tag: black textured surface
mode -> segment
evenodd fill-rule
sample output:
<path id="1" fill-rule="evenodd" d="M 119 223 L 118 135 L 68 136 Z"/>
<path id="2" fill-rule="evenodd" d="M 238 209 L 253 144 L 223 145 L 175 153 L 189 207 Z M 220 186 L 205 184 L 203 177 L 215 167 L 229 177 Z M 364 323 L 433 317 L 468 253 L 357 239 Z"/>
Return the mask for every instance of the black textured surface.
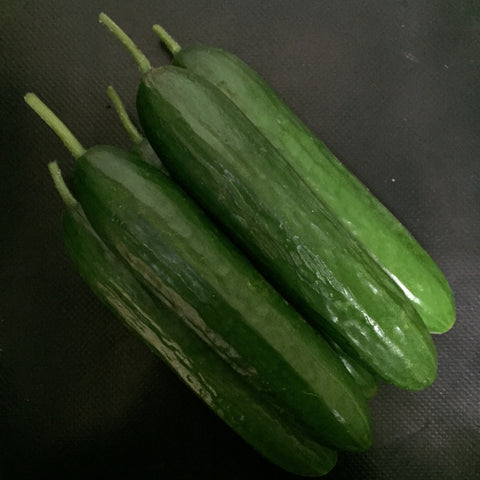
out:
<path id="1" fill-rule="evenodd" d="M 127 147 L 128 141 L 105 95 L 106 86 L 113 82 L 133 115 L 138 71 L 126 52 L 97 21 L 98 12 L 105 10 L 132 36 L 156 66 L 170 61 L 149 28 L 160 21 L 182 44 L 197 41 L 230 49 L 261 73 L 315 132 L 384 201 L 440 265 L 455 292 L 458 322 L 448 334 L 434 337 L 439 356 L 439 379 L 425 392 L 411 393 L 383 385 L 371 403 L 374 426 L 374 446 L 364 454 L 343 454 L 328 479 L 449 479 L 480 479 L 480 329 L 478 320 L 480 267 L 480 8 L 475 1 L 272 1 L 102 1 L 18 0 L 0 4 L 1 231 L 0 242 L 0 479 L 40 477 L 89 478 L 103 474 L 115 478 L 223 478 L 243 480 L 260 473 L 268 478 L 294 478 L 267 463 L 223 425 L 125 328 L 94 297 L 78 277 L 64 251 L 60 225 L 62 203 L 51 184 L 45 164 L 56 158 L 68 176 L 73 162 L 61 143 L 23 103 L 23 93 L 33 90 L 71 127 L 85 147 L 103 142 Z"/>

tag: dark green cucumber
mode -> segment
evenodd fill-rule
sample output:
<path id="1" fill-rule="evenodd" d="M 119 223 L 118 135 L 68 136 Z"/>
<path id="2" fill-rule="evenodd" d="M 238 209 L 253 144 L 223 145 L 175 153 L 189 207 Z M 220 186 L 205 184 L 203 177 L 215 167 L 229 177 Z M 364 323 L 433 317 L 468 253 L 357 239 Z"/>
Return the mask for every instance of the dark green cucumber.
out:
<path id="1" fill-rule="evenodd" d="M 423 389 L 436 377 L 436 352 L 429 333 L 412 305 L 372 258 L 354 241 L 332 214 L 278 152 L 230 100 L 209 83 L 186 69 L 169 66 L 149 71 L 142 77 L 137 96 L 137 108 L 143 129 L 152 146 L 162 158 L 171 175 L 221 224 L 286 298 L 299 308 L 308 319 L 314 322 L 348 353 L 355 353 L 362 362 L 384 379 L 400 387 L 411 389 Z"/>
<path id="2" fill-rule="evenodd" d="M 198 45 L 181 49 L 161 27 L 155 26 L 155 30 L 165 42 L 174 56 L 173 64 L 186 68 L 211 82 L 233 101 L 285 158 L 295 171 L 314 191 L 346 228 L 366 249 L 392 279 L 396 282 L 411 301 L 431 332 L 442 333 L 450 329 L 455 322 L 455 308 L 453 294 L 445 278 L 434 261 L 384 205 L 351 173 L 346 169 L 323 143 L 312 133 L 259 75 L 236 56 L 218 48 Z"/>
<path id="3" fill-rule="evenodd" d="M 120 255 L 158 300 L 176 313 L 184 323 L 233 367 L 237 373 L 295 417 L 316 440 L 339 449 L 360 450 L 367 448 L 371 441 L 371 428 L 368 407 L 359 389 L 335 353 L 265 280 L 217 229 L 183 191 L 167 177 L 133 153 L 106 146 L 97 146 L 86 151 L 54 114 L 37 98 L 31 94 L 26 96 L 26 101 L 58 134 L 76 157 L 74 180 L 78 193 L 78 199 L 94 229 L 110 248 Z"/>
<path id="4" fill-rule="evenodd" d="M 367 367 L 392 384 L 409 389 L 423 389 L 436 378 L 436 352 L 431 338 L 422 320 L 398 287 L 337 221 L 335 217 L 272 145 L 232 102 L 209 82 L 188 70 L 174 66 L 152 69 L 148 60 L 116 24 L 103 14 L 99 18 L 124 44 L 138 63 L 142 76 L 137 95 L 137 111 L 146 136 L 174 179 L 180 183 L 250 256 L 281 293 L 349 353 L 354 352 Z"/>
<path id="5" fill-rule="evenodd" d="M 134 277 L 130 270 L 105 245 L 96 234 L 78 205 L 70 204 L 63 215 L 63 230 L 66 247 L 79 273 L 99 299 L 105 304 L 129 327 L 141 337 L 146 343 L 181 379 L 193 392 L 250 445 L 272 462 L 294 474 L 308 476 L 325 475 L 336 463 L 336 453 L 313 440 L 283 412 L 268 403 L 258 392 L 253 389 L 169 309 L 151 297 Z"/>
<path id="6" fill-rule="evenodd" d="M 153 149 L 146 138 L 142 136 L 131 120 L 120 97 L 112 85 L 107 88 L 107 93 L 120 120 L 122 125 L 129 136 L 133 143 L 132 151 L 136 153 L 147 163 L 157 168 L 168 176 L 168 172 L 158 156 Z"/>
<path id="7" fill-rule="evenodd" d="M 366 404 L 361 392 L 334 352 L 261 276 L 253 267 L 213 225 L 198 207 L 169 179 L 131 154 L 107 147 L 93 147 L 76 160 L 74 181 L 77 197 L 92 225 L 104 241 L 132 267 L 138 277 L 158 299 L 175 311 L 190 328 L 234 368 L 240 376 L 290 411 L 318 440 L 338 449 L 362 450 L 371 443 L 370 421 Z"/>

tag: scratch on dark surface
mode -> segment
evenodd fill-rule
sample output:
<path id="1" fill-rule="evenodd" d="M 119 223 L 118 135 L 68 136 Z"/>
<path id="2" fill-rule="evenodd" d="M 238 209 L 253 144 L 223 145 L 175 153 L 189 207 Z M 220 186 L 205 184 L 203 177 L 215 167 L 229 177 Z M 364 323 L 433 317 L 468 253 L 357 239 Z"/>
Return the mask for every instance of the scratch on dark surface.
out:
<path id="1" fill-rule="evenodd" d="M 408 60 L 414 63 L 420 63 L 420 61 L 414 54 L 410 52 L 402 51 L 401 54 Z"/>

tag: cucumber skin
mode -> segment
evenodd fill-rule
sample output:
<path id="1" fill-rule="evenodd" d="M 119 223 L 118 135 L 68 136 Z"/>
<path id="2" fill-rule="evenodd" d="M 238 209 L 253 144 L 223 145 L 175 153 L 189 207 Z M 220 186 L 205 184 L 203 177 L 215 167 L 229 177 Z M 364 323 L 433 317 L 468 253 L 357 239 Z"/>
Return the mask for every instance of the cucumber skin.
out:
<path id="1" fill-rule="evenodd" d="M 127 262 L 141 282 L 161 301 L 177 312 L 190 327 L 248 381 L 283 406 L 319 441 L 332 448 L 355 451 L 365 450 L 371 443 L 371 422 L 367 404 L 361 391 L 336 354 L 263 278 L 253 267 L 213 225 L 204 214 L 176 184 L 134 155 L 109 147 L 94 147 L 77 160 L 74 173 L 76 196 L 95 230 L 110 248 Z"/>
<path id="2" fill-rule="evenodd" d="M 348 353 L 358 357 L 367 367 L 389 382 L 406 389 L 419 390 L 429 385 L 436 377 L 436 351 L 429 333 L 415 310 L 399 289 L 370 257 L 349 236 L 329 211 L 278 152 L 231 101 L 207 81 L 185 69 L 169 66 L 150 71 L 142 79 L 137 94 L 137 111 L 146 136 L 172 176 L 231 236 L 250 256 L 269 281 L 310 321 L 319 327 Z"/>
<path id="3" fill-rule="evenodd" d="M 337 457 L 336 452 L 324 447 L 307 436 L 300 427 L 289 421 L 285 413 L 268 404 L 265 398 L 251 388 L 217 355 L 172 312 L 160 303 L 155 301 L 143 288 L 123 262 L 110 251 L 96 234 L 79 207 L 65 210 L 63 218 L 63 228 L 65 244 L 72 260 L 81 276 L 100 300 L 110 308 L 126 325 L 140 336 L 154 353 L 162 359 L 196 395 L 249 444 L 270 461 L 292 473 L 304 476 L 324 475 L 334 467 Z"/>
<path id="4" fill-rule="evenodd" d="M 234 102 L 271 143 L 276 147 L 294 169 L 326 204 L 354 237 L 362 244 L 390 277 L 397 283 L 412 302 L 431 333 L 444 333 L 452 327 L 455 321 L 455 306 L 453 294 L 447 281 L 433 260 L 385 206 L 351 173 L 341 163 L 321 141 L 315 136 L 257 73 L 236 56 L 218 48 L 198 45 L 181 49 L 174 57 L 173 63 L 196 73 L 212 83 Z"/>

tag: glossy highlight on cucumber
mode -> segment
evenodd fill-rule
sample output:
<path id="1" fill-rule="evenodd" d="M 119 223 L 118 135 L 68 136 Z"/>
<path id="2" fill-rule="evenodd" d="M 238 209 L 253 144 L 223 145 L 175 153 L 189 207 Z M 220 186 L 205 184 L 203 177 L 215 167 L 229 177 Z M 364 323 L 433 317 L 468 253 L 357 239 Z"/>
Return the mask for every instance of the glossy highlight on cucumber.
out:
<path id="1" fill-rule="evenodd" d="M 257 73 L 236 56 L 219 48 L 201 45 L 194 45 L 183 48 L 161 27 L 156 25 L 154 30 L 173 55 L 173 64 L 188 69 L 210 82 L 229 98 L 277 149 L 285 158 L 293 169 L 328 207 L 350 233 L 357 239 L 410 300 L 432 333 L 444 333 L 451 328 L 455 320 L 455 308 L 453 294 L 445 278 L 433 260 L 405 228 L 388 210 L 332 153 L 308 128 Z"/>

